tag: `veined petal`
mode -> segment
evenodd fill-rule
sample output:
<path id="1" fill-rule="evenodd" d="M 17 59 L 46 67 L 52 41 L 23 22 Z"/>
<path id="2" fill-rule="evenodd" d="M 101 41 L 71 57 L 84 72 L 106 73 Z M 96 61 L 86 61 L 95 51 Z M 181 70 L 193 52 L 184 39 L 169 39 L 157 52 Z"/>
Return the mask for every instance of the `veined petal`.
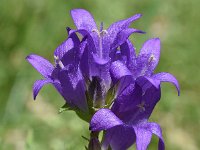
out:
<path id="1" fill-rule="evenodd" d="M 90 124 L 90 130 L 95 131 L 97 131 L 106 130 L 119 125 L 123 124 L 123 122 L 109 109 L 101 109 L 97 111 L 92 118 Z"/>
<path id="2" fill-rule="evenodd" d="M 131 23 L 136 20 L 140 18 L 141 16 L 141 14 L 137 14 L 127 19 L 123 20 L 117 22 L 112 24 L 108 29 L 108 31 L 107 29 L 110 39 L 110 40 L 112 44 L 115 39 L 118 33 L 122 30 L 128 28 Z"/>
<path id="3" fill-rule="evenodd" d="M 39 73 L 46 78 L 49 78 L 51 75 L 54 68 L 52 64 L 47 60 L 40 56 L 33 54 L 29 55 L 26 57 L 26 59 Z"/>
<path id="4" fill-rule="evenodd" d="M 134 145 L 135 139 L 135 134 L 134 130 L 131 126 L 123 125 L 119 125 L 121 126 L 117 126 L 110 129 L 106 131 L 105 137 L 104 137 L 102 146 L 103 150 L 107 149 L 109 146 L 110 144 L 110 147 L 114 150 L 125 150 L 129 148 L 133 143 Z"/>
<path id="5" fill-rule="evenodd" d="M 90 32 L 94 29 L 97 29 L 96 24 L 91 14 L 87 11 L 83 9 L 75 9 L 71 10 L 71 15 L 75 24 L 78 30 L 79 29 L 84 29 Z"/>
<path id="6" fill-rule="evenodd" d="M 152 78 L 158 80 L 162 82 L 169 82 L 173 84 L 176 88 L 178 92 L 178 95 L 180 95 L 180 89 L 179 84 L 177 80 L 172 74 L 164 72 L 160 72 L 162 73 L 158 73 L 152 76 Z"/>
<path id="7" fill-rule="evenodd" d="M 140 69 L 142 70 L 141 73 L 143 75 L 151 75 L 154 70 L 156 67 L 159 61 L 160 55 L 160 40 L 159 38 L 155 38 L 153 39 L 147 40 L 143 45 L 138 56 L 138 64 L 146 64 L 142 66 L 144 67 Z"/>
<path id="8" fill-rule="evenodd" d="M 33 86 L 33 96 L 34 100 L 35 100 L 38 94 L 42 87 L 46 84 L 52 83 L 53 85 L 53 81 L 50 79 L 44 79 L 42 80 L 36 80 Z"/>
<path id="9" fill-rule="evenodd" d="M 125 29 L 119 32 L 116 37 L 113 44 L 112 43 L 111 49 L 112 49 L 116 48 L 124 43 L 128 38 L 131 34 L 136 33 L 146 33 L 142 31 L 137 29 L 132 28 L 128 28 L 126 29 Z"/>

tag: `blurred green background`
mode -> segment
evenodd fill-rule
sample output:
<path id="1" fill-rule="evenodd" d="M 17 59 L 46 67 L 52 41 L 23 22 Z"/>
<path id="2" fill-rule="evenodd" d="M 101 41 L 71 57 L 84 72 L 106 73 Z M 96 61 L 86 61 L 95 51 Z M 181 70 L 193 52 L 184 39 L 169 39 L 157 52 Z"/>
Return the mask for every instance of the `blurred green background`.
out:
<path id="1" fill-rule="evenodd" d="M 64 104 L 63 100 L 53 87 L 49 85 L 44 87 L 35 102 L 32 98 L 32 85 L 36 79 L 42 78 L 25 60 L 26 56 L 31 53 L 35 53 L 44 57 L 53 62 L 53 51 L 67 36 L 65 29 L 66 26 L 74 27 L 69 11 L 75 8 L 84 8 L 90 11 L 99 25 L 102 20 L 107 28 L 112 22 L 129 17 L 136 13 L 142 13 L 143 17 L 132 25 L 148 33 L 144 35 L 134 35 L 131 37 L 138 50 L 143 42 L 150 37 L 160 37 L 162 42 L 161 59 L 156 72 L 166 71 L 175 75 L 180 83 L 182 96 L 178 97 L 175 88 L 171 85 L 167 83 L 162 85 L 162 99 L 155 109 L 150 120 L 157 122 L 162 126 L 164 137 L 166 144 L 166 149 L 171 150 L 196 150 L 200 149 L 200 138 L 199 134 L 200 124 L 200 103 L 199 99 L 200 95 L 200 61 L 199 57 L 200 35 L 200 12 L 199 14 L 200 0 L 194 0 L 190 1 L 184 0 L 169 0 L 165 1 L 157 0 L 72 0 L 0 0 L 0 150 L 83 150 L 87 142 L 80 135 L 88 136 L 88 125 L 77 117 L 73 112 L 66 112 L 58 115 L 58 109 Z M 153 140 L 148 149 L 156 150 L 157 142 L 157 138 L 153 136 Z"/>

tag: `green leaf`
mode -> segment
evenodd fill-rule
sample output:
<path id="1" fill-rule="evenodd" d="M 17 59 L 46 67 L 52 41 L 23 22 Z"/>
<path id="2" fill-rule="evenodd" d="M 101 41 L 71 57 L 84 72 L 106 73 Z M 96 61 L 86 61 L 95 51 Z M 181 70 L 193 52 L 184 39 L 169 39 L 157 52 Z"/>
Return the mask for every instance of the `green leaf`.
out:
<path id="1" fill-rule="evenodd" d="M 82 135 L 81 137 L 85 140 L 89 142 L 90 141 L 89 138 L 86 137 Z"/>

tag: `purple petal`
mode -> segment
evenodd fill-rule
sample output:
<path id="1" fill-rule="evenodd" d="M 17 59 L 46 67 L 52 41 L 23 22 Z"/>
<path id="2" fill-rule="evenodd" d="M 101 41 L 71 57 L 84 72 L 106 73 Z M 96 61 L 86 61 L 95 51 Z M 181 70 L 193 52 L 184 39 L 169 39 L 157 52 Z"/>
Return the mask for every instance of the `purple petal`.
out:
<path id="1" fill-rule="evenodd" d="M 154 78 L 143 76 L 137 78 L 137 82 L 143 89 L 143 91 L 145 91 L 152 86 L 153 86 L 158 89 L 160 88 L 160 81 Z"/>
<path id="2" fill-rule="evenodd" d="M 121 62 L 120 61 L 116 61 L 112 63 L 110 67 L 111 79 L 112 77 L 113 83 L 117 83 L 115 82 L 119 81 L 120 78 L 127 76 L 132 76 L 131 72 L 130 72 L 126 66 Z"/>
<path id="3" fill-rule="evenodd" d="M 46 78 L 49 78 L 51 75 L 54 68 L 52 64 L 47 60 L 40 56 L 33 54 L 29 55 L 26 57 L 26 59 L 38 72 Z"/>
<path id="4" fill-rule="evenodd" d="M 131 23 L 136 20 L 140 18 L 141 16 L 141 14 L 137 14 L 127 19 L 123 20 L 117 22 L 112 24 L 108 29 L 108 31 L 107 29 L 110 39 L 110 40 L 112 44 L 115 39 L 118 33 L 124 29 L 128 28 Z"/>
<path id="5" fill-rule="evenodd" d="M 136 136 L 136 144 L 137 150 L 147 150 L 147 148 L 151 140 L 152 134 L 153 133 L 141 125 L 140 124 L 136 126 L 134 126 L 134 128 Z"/>
<path id="6" fill-rule="evenodd" d="M 109 61 L 110 60 L 106 60 L 102 58 L 101 58 L 98 56 L 94 54 L 92 54 L 93 58 L 95 62 L 96 63 L 100 65 L 104 65 L 108 63 Z"/>
<path id="7" fill-rule="evenodd" d="M 62 58 L 66 52 L 74 47 L 74 44 L 72 39 L 70 38 L 68 39 L 66 39 L 62 44 L 57 47 L 54 53 L 54 55 L 58 57 L 58 58 Z"/>
<path id="8" fill-rule="evenodd" d="M 89 66 L 91 62 L 91 56 L 88 50 L 88 49 L 87 45 L 86 47 L 81 58 L 80 63 L 80 68 L 82 73 L 84 77 L 88 77 L 89 79 L 90 75 L 90 71 Z"/>
<path id="9" fill-rule="evenodd" d="M 81 72 L 82 72 L 84 77 L 86 77 L 90 79 L 92 79 L 92 77 L 97 76 L 102 80 L 105 80 L 102 82 L 105 82 L 107 87 L 111 86 L 110 85 L 111 80 L 109 70 L 110 64 L 110 60 L 106 60 L 101 58 L 98 56 L 94 54 L 89 51 L 88 47 L 86 47 L 82 56 L 80 64 Z"/>
<path id="10" fill-rule="evenodd" d="M 123 76 L 125 77 L 120 78 L 119 82 L 117 83 L 117 87 L 116 96 L 120 95 L 123 91 L 123 90 L 129 86 L 129 85 L 134 83 L 136 81 L 131 77 L 133 76 Z"/>
<path id="11" fill-rule="evenodd" d="M 88 48 L 91 54 L 93 51 L 93 53 L 97 53 L 96 48 L 97 50 L 96 46 L 97 47 L 99 39 L 98 38 L 97 34 L 94 34 L 92 31 L 91 33 L 85 29 L 80 29 L 76 30 L 71 30 L 69 34 L 69 38 L 70 37 L 74 34 L 76 33 L 80 33 L 83 37 L 87 39 L 88 44 Z"/>
<path id="12" fill-rule="evenodd" d="M 64 66 L 66 66 L 70 64 L 72 64 L 77 67 L 80 61 L 79 54 L 79 50 L 81 50 L 77 47 L 74 48 L 66 52 L 63 56 L 61 60 L 61 62 L 62 62 Z"/>
<path id="13" fill-rule="evenodd" d="M 145 78 L 141 78 L 140 81 L 136 80 L 136 83 L 139 84 L 142 89 L 143 93 L 142 97 L 142 101 L 139 102 L 141 103 L 137 105 L 138 111 L 138 112 L 139 113 L 135 112 L 137 115 L 132 118 L 133 119 L 129 121 L 132 122 L 139 122 L 141 120 L 148 120 L 151 114 L 154 109 L 154 108 L 160 99 L 161 96 L 160 85 L 159 88 L 158 88 L 151 83 L 150 81 L 145 79 Z M 144 81 L 142 83 L 141 79 L 144 79 Z"/>
<path id="14" fill-rule="evenodd" d="M 133 128 L 127 125 L 119 125 L 121 126 L 117 126 L 110 129 L 106 131 L 105 138 L 103 140 L 103 144 L 102 148 L 105 149 L 107 149 L 109 145 L 110 145 L 113 150 L 125 150 L 129 148 L 133 143 L 134 145 L 135 140 L 136 136 L 135 138 L 135 133 Z"/>
<path id="15" fill-rule="evenodd" d="M 62 90 L 63 95 L 65 99 L 70 105 L 75 105 L 73 106 L 77 107 L 83 111 L 88 111 L 86 99 L 85 92 L 86 89 L 85 84 L 83 77 L 79 68 L 74 68 L 76 67 L 71 64 L 69 64 L 69 65 L 65 67 L 65 69 L 60 71 L 58 78 L 61 84 Z"/>
<path id="16" fill-rule="evenodd" d="M 42 80 L 36 80 L 33 86 L 33 96 L 34 100 L 35 100 L 38 94 L 42 87 L 46 84 L 52 83 L 53 85 L 53 81 L 50 79 L 44 79 Z"/>
<path id="17" fill-rule="evenodd" d="M 132 74 L 131 73 L 125 65 L 120 61 L 116 61 L 112 63 L 110 67 L 110 74 L 112 79 L 112 83 L 114 84 L 118 84 L 117 87 L 117 91 L 116 95 L 118 95 L 129 85 L 133 82 Z"/>
<path id="18" fill-rule="evenodd" d="M 54 53 L 54 55 L 58 57 L 59 59 L 63 59 L 62 58 L 65 54 L 67 52 L 71 49 L 75 47 L 78 47 L 80 43 L 78 36 L 74 33 L 75 34 L 71 34 L 70 37 L 65 40 L 62 44 L 57 47 Z"/>
<path id="19" fill-rule="evenodd" d="M 73 9 L 75 10 L 71 10 L 71 15 L 78 30 L 79 29 L 84 29 L 90 32 L 95 29 L 97 29 L 96 24 L 91 14 L 87 11 L 83 9 Z"/>
<path id="20" fill-rule="evenodd" d="M 116 37 L 113 44 L 112 43 L 111 49 L 112 49 L 116 48 L 124 43 L 128 38 L 131 34 L 136 33 L 146 33 L 142 31 L 137 29 L 131 28 L 127 28 L 129 29 L 125 29 L 119 32 Z"/>
<path id="21" fill-rule="evenodd" d="M 162 134 L 162 130 L 160 126 L 156 123 L 147 123 L 143 125 L 143 127 L 150 131 L 154 134 L 158 136 L 159 138 L 158 150 L 164 150 L 165 148 L 164 140 L 163 139 Z"/>
<path id="22" fill-rule="evenodd" d="M 123 124 L 123 122 L 109 109 L 101 109 L 97 111 L 92 118 L 90 124 L 90 130 L 95 131 L 97 131 L 106 130 L 116 126 L 119 125 Z"/>
<path id="23" fill-rule="evenodd" d="M 177 80 L 172 74 L 163 72 L 162 73 L 158 73 L 152 76 L 152 78 L 158 80 L 162 82 L 171 82 L 176 88 L 178 92 L 178 95 L 180 95 L 180 89 L 179 84 Z"/>
<path id="24" fill-rule="evenodd" d="M 147 40 L 143 45 L 140 51 L 137 62 L 139 66 L 139 67 L 141 70 L 141 75 L 151 75 L 154 70 L 156 67 L 159 61 L 160 55 L 160 40 L 159 38 L 155 38 L 153 39 Z"/>
<path id="25" fill-rule="evenodd" d="M 131 84 L 127 87 L 126 87 L 116 99 L 112 107 L 112 111 L 124 122 L 133 122 L 138 121 L 138 116 L 140 111 L 138 105 L 141 103 L 142 99 L 142 91 L 141 87 L 136 84 Z M 143 119 L 144 118 L 139 118 L 139 119 Z M 135 120 L 136 118 L 137 120 Z"/>
<path id="26" fill-rule="evenodd" d="M 110 66 L 110 60 L 105 60 L 101 58 L 97 57 L 99 56 L 92 55 L 92 60 L 91 58 L 90 63 L 87 64 L 89 64 L 90 78 L 94 76 L 97 76 L 102 79 L 105 83 L 107 89 L 110 87 L 111 79 L 109 70 Z"/>
<path id="27" fill-rule="evenodd" d="M 124 122 L 126 122 L 130 124 L 135 124 L 144 120 L 148 120 L 153 110 L 157 103 L 160 99 L 160 88 L 157 89 L 155 86 L 153 86 L 147 79 L 144 83 L 144 84 L 139 85 L 137 79 L 135 84 L 131 84 L 121 92 L 121 93 L 116 99 L 112 107 L 112 111 Z M 148 86 L 144 85 L 147 84 Z M 141 80 L 140 83 L 142 83 Z"/>
<path id="28" fill-rule="evenodd" d="M 134 45 L 133 45 L 128 39 L 125 43 L 120 46 L 121 55 L 126 56 L 127 60 L 126 64 L 128 67 L 129 69 L 131 67 L 134 62 L 136 58 L 136 54 Z"/>

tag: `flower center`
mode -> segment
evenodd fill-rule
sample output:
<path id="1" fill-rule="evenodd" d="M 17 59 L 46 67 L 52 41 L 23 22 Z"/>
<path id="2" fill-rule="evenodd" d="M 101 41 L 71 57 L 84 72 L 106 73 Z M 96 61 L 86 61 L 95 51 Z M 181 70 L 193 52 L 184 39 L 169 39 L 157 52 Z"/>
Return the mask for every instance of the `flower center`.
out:
<path id="1" fill-rule="evenodd" d="M 108 33 L 106 29 L 105 31 L 103 28 L 103 23 L 101 23 L 100 28 L 100 30 L 94 29 L 91 31 L 97 33 L 99 42 L 99 55 L 101 59 L 103 56 L 103 43 L 102 45 L 103 40 L 103 36 Z"/>
<path id="2" fill-rule="evenodd" d="M 141 112 L 145 111 L 145 105 L 146 105 L 144 101 L 141 102 L 141 103 L 136 106 L 139 107 L 140 111 L 143 111 Z"/>
<path id="3" fill-rule="evenodd" d="M 54 55 L 54 58 L 56 62 L 56 64 L 58 64 L 62 70 L 64 67 L 64 66 L 62 62 L 59 58 L 59 57 Z"/>

